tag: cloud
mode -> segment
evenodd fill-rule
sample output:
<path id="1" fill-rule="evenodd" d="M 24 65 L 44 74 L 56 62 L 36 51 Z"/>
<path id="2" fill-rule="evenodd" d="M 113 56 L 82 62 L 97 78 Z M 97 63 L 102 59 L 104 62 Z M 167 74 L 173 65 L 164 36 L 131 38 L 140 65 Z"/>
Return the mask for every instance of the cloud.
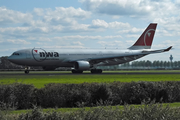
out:
<path id="1" fill-rule="evenodd" d="M 106 21 L 98 19 L 94 20 L 92 20 L 92 25 L 89 26 L 89 28 L 98 29 L 96 28 L 105 29 L 110 29 L 108 28 L 113 29 L 123 29 L 121 28 L 125 29 L 130 28 L 130 24 L 128 23 L 116 22 L 118 21 L 107 23 Z"/>
<path id="2" fill-rule="evenodd" d="M 0 7 L 2 12 L 3 8 L 6 12 L 1 16 L 5 16 L 7 15 L 9 17 L 3 17 L 2 21 L 11 21 L 12 26 L 11 27 L 10 23 L 5 27 L 0 27 L 0 34 L 3 34 L 3 36 L 14 38 L 23 37 L 29 37 L 30 35 L 37 36 L 43 36 L 46 34 L 53 35 L 51 34 L 62 33 L 76 33 L 93 32 L 111 29 L 121 29 L 130 28 L 130 24 L 129 23 L 117 22 L 119 21 L 109 22 L 109 23 L 104 20 L 98 19 L 94 19 L 93 18 L 92 23 L 88 24 L 79 23 L 79 21 L 83 21 L 88 18 L 91 17 L 91 12 L 83 10 L 84 9 L 78 8 L 76 9 L 72 7 L 65 8 L 63 7 L 56 7 L 54 11 L 50 8 L 45 9 L 41 8 L 34 8 L 33 12 L 31 13 L 24 13 L 7 9 L 6 7 Z M 12 14 L 7 14 L 10 13 Z M 18 18 L 15 17 L 17 16 Z"/>
<path id="3" fill-rule="evenodd" d="M 163 0 L 159 1 L 155 0 L 134 0 L 136 1 L 128 0 L 80 0 L 80 2 L 84 5 L 85 9 L 86 9 L 93 12 L 93 13 L 98 14 L 108 15 L 115 16 L 131 17 L 132 18 L 143 19 L 147 21 L 154 21 L 162 19 L 162 20 L 167 17 L 171 16 L 175 16 L 179 15 L 180 10 L 179 7 L 180 6 L 179 1 L 176 1 L 174 2 L 170 0 Z"/>
<path id="4" fill-rule="evenodd" d="M 49 45 L 49 48 L 54 48 L 51 46 L 59 46 L 59 48 L 98 48 L 98 46 L 96 46 L 96 43 L 99 43 L 101 41 L 109 41 L 109 43 L 106 43 L 110 45 L 110 47 L 113 47 L 113 44 L 116 48 L 117 47 L 123 44 L 119 43 L 118 42 L 116 39 L 120 39 L 123 38 L 119 35 L 115 36 L 86 36 L 76 35 L 74 36 L 66 36 L 60 37 L 46 38 L 40 37 L 42 38 L 37 38 L 37 40 L 34 39 L 36 38 L 31 38 L 34 40 L 31 42 L 36 42 L 37 46 L 35 47 L 39 46 L 44 48 L 44 47 L 48 48 L 47 45 Z M 110 44 L 112 40 L 113 41 L 116 40 L 116 43 Z M 90 46 L 86 43 L 94 44 L 94 46 Z M 105 45 L 99 44 L 102 48 L 102 46 L 105 47 L 103 46 Z M 120 45 L 116 46 L 118 43 Z M 48 41 L 51 40 L 50 42 Z M 30 37 L 29 39 L 31 39 Z"/>
<path id="5" fill-rule="evenodd" d="M 103 20 L 102 20 L 96 19 L 98 20 L 92 20 L 92 26 L 89 27 L 93 28 L 107 28 L 108 27 L 108 23 Z"/>
<path id="6" fill-rule="evenodd" d="M 78 20 L 84 20 L 90 17 L 91 16 L 91 12 L 82 10 L 83 9 L 79 8 L 76 9 L 72 7 L 65 8 L 63 7 L 56 7 L 54 11 L 50 8 L 45 9 L 39 8 L 34 8 L 33 12 L 31 13 L 24 13 L 8 9 L 5 7 L 0 7 L 0 14 L 1 12 L 0 20 L 0 24 L 1 24 L 6 27 L 0 27 L 0 33 L 11 36 L 15 36 L 18 34 L 23 33 L 23 37 L 24 36 L 31 34 L 35 35 L 52 34 L 62 32 L 79 32 L 90 31 L 88 27 L 90 26 L 87 24 L 80 24 L 79 25 Z"/>
<path id="7" fill-rule="evenodd" d="M 76 8 L 71 7 L 67 8 L 61 7 L 56 7 L 55 10 L 49 9 L 51 8 L 47 9 L 37 9 L 39 8 L 34 9 L 34 12 L 38 15 L 43 17 L 43 21 L 49 23 L 53 25 L 57 25 L 59 24 L 67 26 L 72 25 L 78 24 L 77 23 L 76 19 L 83 19 L 81 20 L 89 18 L 91 16 L 91 12 L 85 11 L 80 8 L 74 9 Z"/>
<path id="8" fill-rule="evenodd" d="M 141 29 L 134 27 L 133 28 L 121 30 L 117 32 L 121 33 L 125 33 L 128 34 L 126 33 L 132 34 L 141 32 L 141 33 L 146 29 Z"/>
<path id="9" fill-rule="evenodd" d="M 138 0 L 134 1 L 130 0 L 79 0 L 83 5 L 85 9 L 91 12 L 96 15 L 101 16 L 108 17 L 117 18 L 120 20 L 126 20 L 132 24 L 136 22 L 141 22 L 150 23 L 155 22 L 153 23 L 158 23 L 158 30 L 163 32 L 158 33 L 159 36 L 180 36 L 180 23 L 179 25 L 180 19 L 180 15 L 179 17 L 180 9 L 180 1 L 178 0 L 172 1 L 174 0 Z M 94 21 L 93 21 L 91 26 L 90 27 L 103 30 L 108 29 L 110 28 L 108 23 L 103 19 L 98 21 L 98 19 Z M 132 26 L 128 28 L 122 27 L 121 26 L 122 30 L 121 30 L 117 33 L 123 33 L 127 34 L 128 37 L 137 35 L 133 35 L 137 32 L 140 32 L 141 29 Z M 114 25 L 118 28 L 117 24 Z"/>
<path id="10" fill-rule="evenodd" d="M 0 7 L 0 15 L 1 13 L 0 18 L 0 25 L 12 24 L 17 23 L 21 23 L 25 21 L 30 21 L 34 18 L 33 17 L 30 13 L 23 13 L 16 11 L 10 10 L 5 7 Z"/>
<path id="11" fill-rule="evenodd" d="M 44 14 L 44 9 L 40 8 L 34 8 L 34 10 L 33 10 L 35 14 L 39 16 L 43 16 Z"/>
<path id="12" fill-rule="evenodd" d="M 27 45 L 32 43 L 25 41 L 27 40 L 15 39 L 17 40 L 12 39 L 8 39 L 5 41 L 3 41 L 3 43 L 7 43 L 19 45 L 17 44 Z"/>
<path id="13" fill-rule="evenodd" d="M 110 39 L 122 38 L 123 37 L 119 35 L 113 36 L 85 36 L 78 35 L 74 36 L 67 36 L 59 37 L 55 37 L 52 39 L 56 41 L 59 40 L 67 40 L 65 41 L 70 40 L 84 40 L 82 41 L 89 40 L 97 40 Z"/>
<path id="14" fill-rule="evenodd" d="M 99 43 L 102 47 L 111 48 L 122 48 L 120 49 L 126 48 L 127 44 L 126 42 L 118 41 L 119 40 L 115 40 L 113 41 L 98 41 L 98 45 Z"/>
<path id="15" fill-rule="evenodd" d="M 76 45 L 78 46 L 72 45 L 67 45 L 65 46 L 43 46 L 43 48 L 48 49 L 84 49 L 86 47 L 82 46 Z"/>
<path id="16" fill-rule="evenodd" d="M 85 45 L 79 41 L 75 41 L 75 43 L 74 41 L 72 45 L 76 46 L 75 45 L 81 46 Z"/>
<path id="17" fill-rule="evenodd" d="M 65 17 L 76 18 L 84 19 L 90 17 L 91 13 L 92 12 L 85 11 L 80 8 L 75 9 L 74 7 L 70 7 L 66 8 L 62 7 L 56 7 L 54 11 L 51 9 L 44 9 L 46 10 L 45 15 L 50 16 L 56 17 L 60 17 L 65 18 Z"/>
<path id="18" fill-rule="evenodd" d="M 84 5 L 86 9 L 97 13 L 111 15 L 128 15 L 126 16 L 130 15 L 135 16 L 133 15 L 139 14 L 138 16 L 144 15 L 151 14 L 151 9 L 152 11 L 154 7 L 147 4 L 150 2 L 146 2 L 143 0 L 138 0 L 134 1 L 130 0 L 81 0 L 80 2 Z"/>

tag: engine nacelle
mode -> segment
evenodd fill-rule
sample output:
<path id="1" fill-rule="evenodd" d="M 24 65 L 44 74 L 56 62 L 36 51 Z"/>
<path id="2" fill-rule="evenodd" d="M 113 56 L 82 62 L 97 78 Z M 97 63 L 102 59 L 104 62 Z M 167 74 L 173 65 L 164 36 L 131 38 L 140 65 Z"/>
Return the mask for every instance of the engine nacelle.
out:
<path id="1" fill-rule="evenodd" d="M 90 63 L 87 61 L 79 61 L 75 62 L 75 65 L 74 66 L 76 70 L 86 70 L 90 69 Z"/>
<path id="2" fill-rule="evenodd" d="M 42 66 L 43 70 L 48 71 L 53 71 L 57 68 L 53 66 L 43 66 L 43 68 Z"/>

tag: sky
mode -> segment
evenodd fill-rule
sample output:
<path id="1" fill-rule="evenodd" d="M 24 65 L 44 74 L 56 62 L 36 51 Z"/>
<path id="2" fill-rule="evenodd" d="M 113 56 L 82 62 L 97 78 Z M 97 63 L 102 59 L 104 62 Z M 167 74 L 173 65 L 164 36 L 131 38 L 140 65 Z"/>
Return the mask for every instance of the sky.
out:
<path id="1" fill-rule="evenodd" d="M 159 60 L 168 61 L 171 54 L 173 57 L 173 61 L 180 61 L 180 11 L 180 0 L 50 0 L 0 0 L 0 56 L 10 56 L 14 51 L 22 49 L 31 48 L 58 49 L 64 48 L 79 49 L 95 49 L 99 48 L 104 49 L 125 49 L 133 45 L 142 33 L 151 22 L 158 24 L 151 49 L 163 49 L 173 45 L 173 49 L 169 52 L 145 56 L 138 60 L 151 60 L 149 61 Z"/>

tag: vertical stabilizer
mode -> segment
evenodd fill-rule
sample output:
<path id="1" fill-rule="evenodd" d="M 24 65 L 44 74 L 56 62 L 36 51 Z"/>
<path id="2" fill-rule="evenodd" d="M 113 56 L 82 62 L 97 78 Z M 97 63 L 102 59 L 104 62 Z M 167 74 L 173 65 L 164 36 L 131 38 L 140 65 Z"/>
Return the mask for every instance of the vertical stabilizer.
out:
<path id="1" fill-rule="evenodd" d="M 155 32 L 157 24 L 158 23 L 151 23 L 142 34 L 133 46 L 132 46 L 128 49 L 135 49 L 133 50 L 138 49 L 150 49 L 151 47 Z"/>

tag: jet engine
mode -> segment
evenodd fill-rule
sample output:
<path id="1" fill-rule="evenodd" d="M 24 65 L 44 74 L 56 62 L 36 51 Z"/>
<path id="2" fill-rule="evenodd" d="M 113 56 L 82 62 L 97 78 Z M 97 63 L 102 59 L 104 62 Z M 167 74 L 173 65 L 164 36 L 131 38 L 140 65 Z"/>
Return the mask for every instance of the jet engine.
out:
<path id="1" fill-rule="evenodd" d="M 74 66 L 76 70 L 86 70 L 90 69 L 90 63 L 87 61 L 79 61 L 75 62 Z"/>
<path id="2" fill-rule="evenodd" d="M 43 68 L 42 66 L 43 70 L 48 71 L 53 71 L 57 68 L 53 66 L 43 66 Z"/>

